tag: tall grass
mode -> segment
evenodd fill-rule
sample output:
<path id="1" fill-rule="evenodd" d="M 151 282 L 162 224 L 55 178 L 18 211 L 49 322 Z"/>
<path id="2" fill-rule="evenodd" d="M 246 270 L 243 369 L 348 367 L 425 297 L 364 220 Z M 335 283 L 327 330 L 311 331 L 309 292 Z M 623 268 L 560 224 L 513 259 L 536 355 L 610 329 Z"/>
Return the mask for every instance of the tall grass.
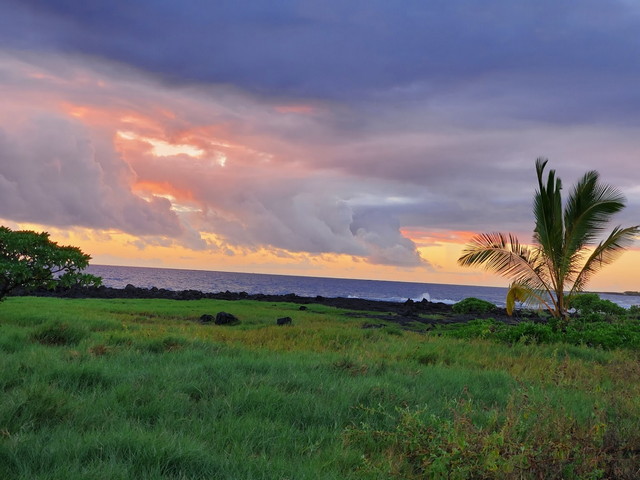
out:
<path id="1" fill-rule="evenodd" d="M 73 300 L 11 297 L 0 308 L 0 478 L 33 479 L 212 479 L 294 479 L 469 478 L 526 478 L 559 457 L 553 468 L 559 478 L 605 478 L 613 472 L 621 478 L 632 478 L 640 439 L 640 372 L 637 352 L 630 350 L 607 351 L 566 345 L 498 345 L 481 339 L 463 340 L 388 329 L 367 330 L 360 328 L 364 320 L 331 308 L 313 305 L 301 312 L 297 305 L 252 302 L 133 300 Z M 231 327 L 199 323 L 202 313 L 232 312 L 242 323 Z M 275 326 L 277 317 L 292 316 L 293 326 Z"/>

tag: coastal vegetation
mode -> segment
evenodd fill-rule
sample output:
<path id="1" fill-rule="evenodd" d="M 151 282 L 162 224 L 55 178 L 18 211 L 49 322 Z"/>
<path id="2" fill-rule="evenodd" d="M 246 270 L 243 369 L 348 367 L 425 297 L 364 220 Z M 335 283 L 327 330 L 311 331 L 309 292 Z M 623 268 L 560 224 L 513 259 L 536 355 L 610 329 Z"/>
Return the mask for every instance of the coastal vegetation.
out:
<path id="1" fill-rule="evenodd" d="M 601 349 L 625 348 L 640 351 L 640 307 L 636 306 L 626 309 L 608 300 L 601 299 L 596 293 L 581 293 L 573 296 L 570 304 L 574 311 L 571 322 L 560 327 L 558 319 L 542 312 L 520 311 L 516 322 L 508 324 L 490 317 L 462 322 L 447 323 L 434 325 L 439 334 L 460 338 L 484 338 L 511 345 L 522 343 L 548 344 L 555 343 L 594 347 Z M 477 315 L 488 312 L 497 311 L 497 307 L 489 302 L 472 298 L 468 298 L 452 306 L 452 310 L 464 313 L 473 313 Z"/>
<path id="2" fill-rule="evenodd" d="M 0 479 L 208 479 L 212 478 L 263 479 L 574 478 L 637 478 L 640 461 L 640 351 L 636 342 L 591 346 L 558 329 L 552 338 L 535 332 L 548 325 L 533 320 L 512 326 L 486 321 L 433 327 L 429 318 L 416 317 L 415 325 L 406 326 L 383 320 L 367 329 L 368 314 L 311 303 L 302 308 L 295 303 L 240 300 L 80 299 L 9 297 L 0 313 Z M 573 321 L 592 327 L 606 323 L 618 328 L 618 338 L 637 336 L 638 312 L 608 313 L 593 298 L 580 304 L 581 314 L 598 313 L 605 317 Z M 235 315 L 240 321 L 232 327 L 200 322 L 200 316 L 222 311 Z M 291 325 L 277 326 L 277 318 L 291 317 Z"/>
<path id="3" fill-rule="evenodd" d="M 4 226 L 0 226 L 0 301 L 13 291 L 19 288 L 26 289 L 80 286 L 100 286 L 101 280 L 94 276 L 82 272 L 89 264 L 91 257 L 76 247 L 70 246 L 61 246 L 50 239 L 48 232 L 38 232 L 24 230 L 14 231 Z"/>
<path id="4" fill-rule="evenodd" d="M 611 263 L 638 235 L 640 226 L 616 227 L 602 240 L 595 244 L 603 235 L 611 218 L 625 207 L 625 197 L 615 188 L 600 182 L 598 171 L 588 171 L 575 185 L 564 204 L 561 195 L 562 183 L 553 170 L 549 171 L 545 182 L 543 175 L 548 160 L 540 158 L 536 161 L 538 188 L 534 195 L 533 210 L 535 225 L 532 246 L 522 244 L 514 234 L 486 233 L 473 237 L 458 261 L 461 266 L 481 266 L 512 279 L 507 299 L 507 308 L 512 312 L 517 301 L 545 307 L 554 318 L 567 319 L 567 314 L 572 296 L 582 291 L 592 276 L 604 266 Z"/>

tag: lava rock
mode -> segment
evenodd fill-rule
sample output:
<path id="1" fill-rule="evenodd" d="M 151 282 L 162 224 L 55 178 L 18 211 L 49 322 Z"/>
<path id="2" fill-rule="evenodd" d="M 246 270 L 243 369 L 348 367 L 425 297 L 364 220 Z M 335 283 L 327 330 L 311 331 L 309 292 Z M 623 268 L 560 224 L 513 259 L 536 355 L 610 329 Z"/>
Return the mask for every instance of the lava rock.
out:
<path id="1" fill-rule="evenodd" d="M 234 325 L 240 323 L 238 318 L 232 314 L 225 312 L 218 312 L 216 316 L 214 321 L 216 325 Z"/>
<path id="2" fill-rule="evenodd" d="M 202 323 L 210 323 L 214 321 L 215 319 L 216 318 L 212 315 L 208 314 L 203 314 L 202 316 L 201 314 L 200 321 Z"/>
<path id="3" fill-rule="evenodd" d="M 202 299 L 204 295 L 201 291 L 190 289 L 188 290 L 184 290 L 177 292 L 175 292 L 175 298 L 181 300 L 197 300 Z"/>
<path id="4" fill-rule="evenodd" d="M 292 320 L 291 317 L 283 317 L 277 319 L 277 325 L 281 326 L 286 325 L 290 325 L 292 324 Z"/>

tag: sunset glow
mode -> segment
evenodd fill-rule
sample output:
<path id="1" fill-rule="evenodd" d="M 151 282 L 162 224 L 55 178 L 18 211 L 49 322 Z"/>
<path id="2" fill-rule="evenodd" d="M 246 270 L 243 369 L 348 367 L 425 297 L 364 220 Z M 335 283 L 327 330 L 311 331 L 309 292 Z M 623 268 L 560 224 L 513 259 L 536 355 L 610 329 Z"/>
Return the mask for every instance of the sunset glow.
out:
<path id="1" fill-rule="evenodd" d="M 292 11 L 276 2 L 271 13 L 238 11 L 227 20 L 246 33 L 247 50 L 223 41 L 179 5 L 158 7 L 146 1 L 139 7 L 159 25 L 143 42 L 130 32 L 113 33 L 116 26 L 109 18 L 82 17 L 61 34 L 54 7 L 46 14 L 14 4 L 16 18 L 36 19 L 49 28 L 29 40 L 7 35 L 0 52 L 0 218 L 5 226 L 49 231 L 58 243 L 78 245 L 98 264 L 128 265 L 461 284 L 506 285 L 505 278 L 458 267 L 457 260 L 469 239 L 478 232 L 513 232 L 525 241 L 531 240 L 535 157 L 546 156 L 567 187 L 591 168 L 626 195 L 629 207 L 615 220 L 622 225 L 640 224 L 640 188 L 637 77 L 628 60 L 630 48 L 616 25 L 640 23 L 625 2 L 612 2 L 608 27 L 597 32 L 604 46 L 587 59 L 574 50 L 591 42 L 592 19 L 600 17 L 587 6 L 574 6 L 581 15 L 548 5 L 566 37 L 540 35 L 540 19 L 516 8 L 509 9 L 513 31 L 483 14 L 489 25 L 473 37 L 450 38 L 450 32 L 468 32 L 467 21 L 481 14 L 468 4 L 464 19 L 444 5 L 410 7 L 440 20 L 442 27 L 431 32 L 391 6 L 371 5 L 367 16 L 351 10 L 333 24 L 321 13 Z M 604 290 L 639 290 L 640 251 L 637 245 L 595 277 L 589 288 Z M 179 12 L 191 24 L 180 38 L 166 39 L 165 29 Z M 271 42 L 258 43 L 246 29 L 255 22 L 264 26 Z M 523 33 L 506 48 L 503 37 L 516 31 Z M 203 44 L 217 46 L 215 55 L 193 47 Z M 499 1 L 483 6 L 500 17 Z M 304 33 L 274 20 L 310 28 Z M 202 15 L 227 15 L 213 7 Z M 92 24 L 105 38 L 91 36 Z M 119 18 L 118 5 L 113 5 L 113 18 Z"/>
<path id="2" fill-rule="evenodd" d="M 201 157 L 206 152 L 192 145 L 184 144 L 174 144 L 160 139 L 156 139 L 139 136 L 130 132 L 124 132 L 118 131 L 117 135 L 123 139 L 128 140 L 137 140 L 148 143 L 152 146 L 151 153 L 156 157 L 167 157 L 181 154 L 197 158 Z"/>

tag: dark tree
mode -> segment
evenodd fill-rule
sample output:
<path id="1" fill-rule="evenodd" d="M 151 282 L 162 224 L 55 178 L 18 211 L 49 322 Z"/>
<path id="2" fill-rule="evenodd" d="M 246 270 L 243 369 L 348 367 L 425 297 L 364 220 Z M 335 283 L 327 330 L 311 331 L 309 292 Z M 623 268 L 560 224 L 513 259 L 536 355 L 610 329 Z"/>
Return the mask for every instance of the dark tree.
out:
<path id="1" fill-rule="evenodd" d="M 79 248 L 71 246 L 60 246 L 55 242 L 51 241 L 47 232 L 38 233 L 31 231 L 15 231 L 0 225 L 0 300 L 4 299 L 9 293 L 17 288 L 55 288 L 56 286 L 69 287 L 76 285 L 85 286 L 97 286 L 101 284 L 101 278 L 81 272 L 89 265 L 90 256 L 82 252 Z"/>

